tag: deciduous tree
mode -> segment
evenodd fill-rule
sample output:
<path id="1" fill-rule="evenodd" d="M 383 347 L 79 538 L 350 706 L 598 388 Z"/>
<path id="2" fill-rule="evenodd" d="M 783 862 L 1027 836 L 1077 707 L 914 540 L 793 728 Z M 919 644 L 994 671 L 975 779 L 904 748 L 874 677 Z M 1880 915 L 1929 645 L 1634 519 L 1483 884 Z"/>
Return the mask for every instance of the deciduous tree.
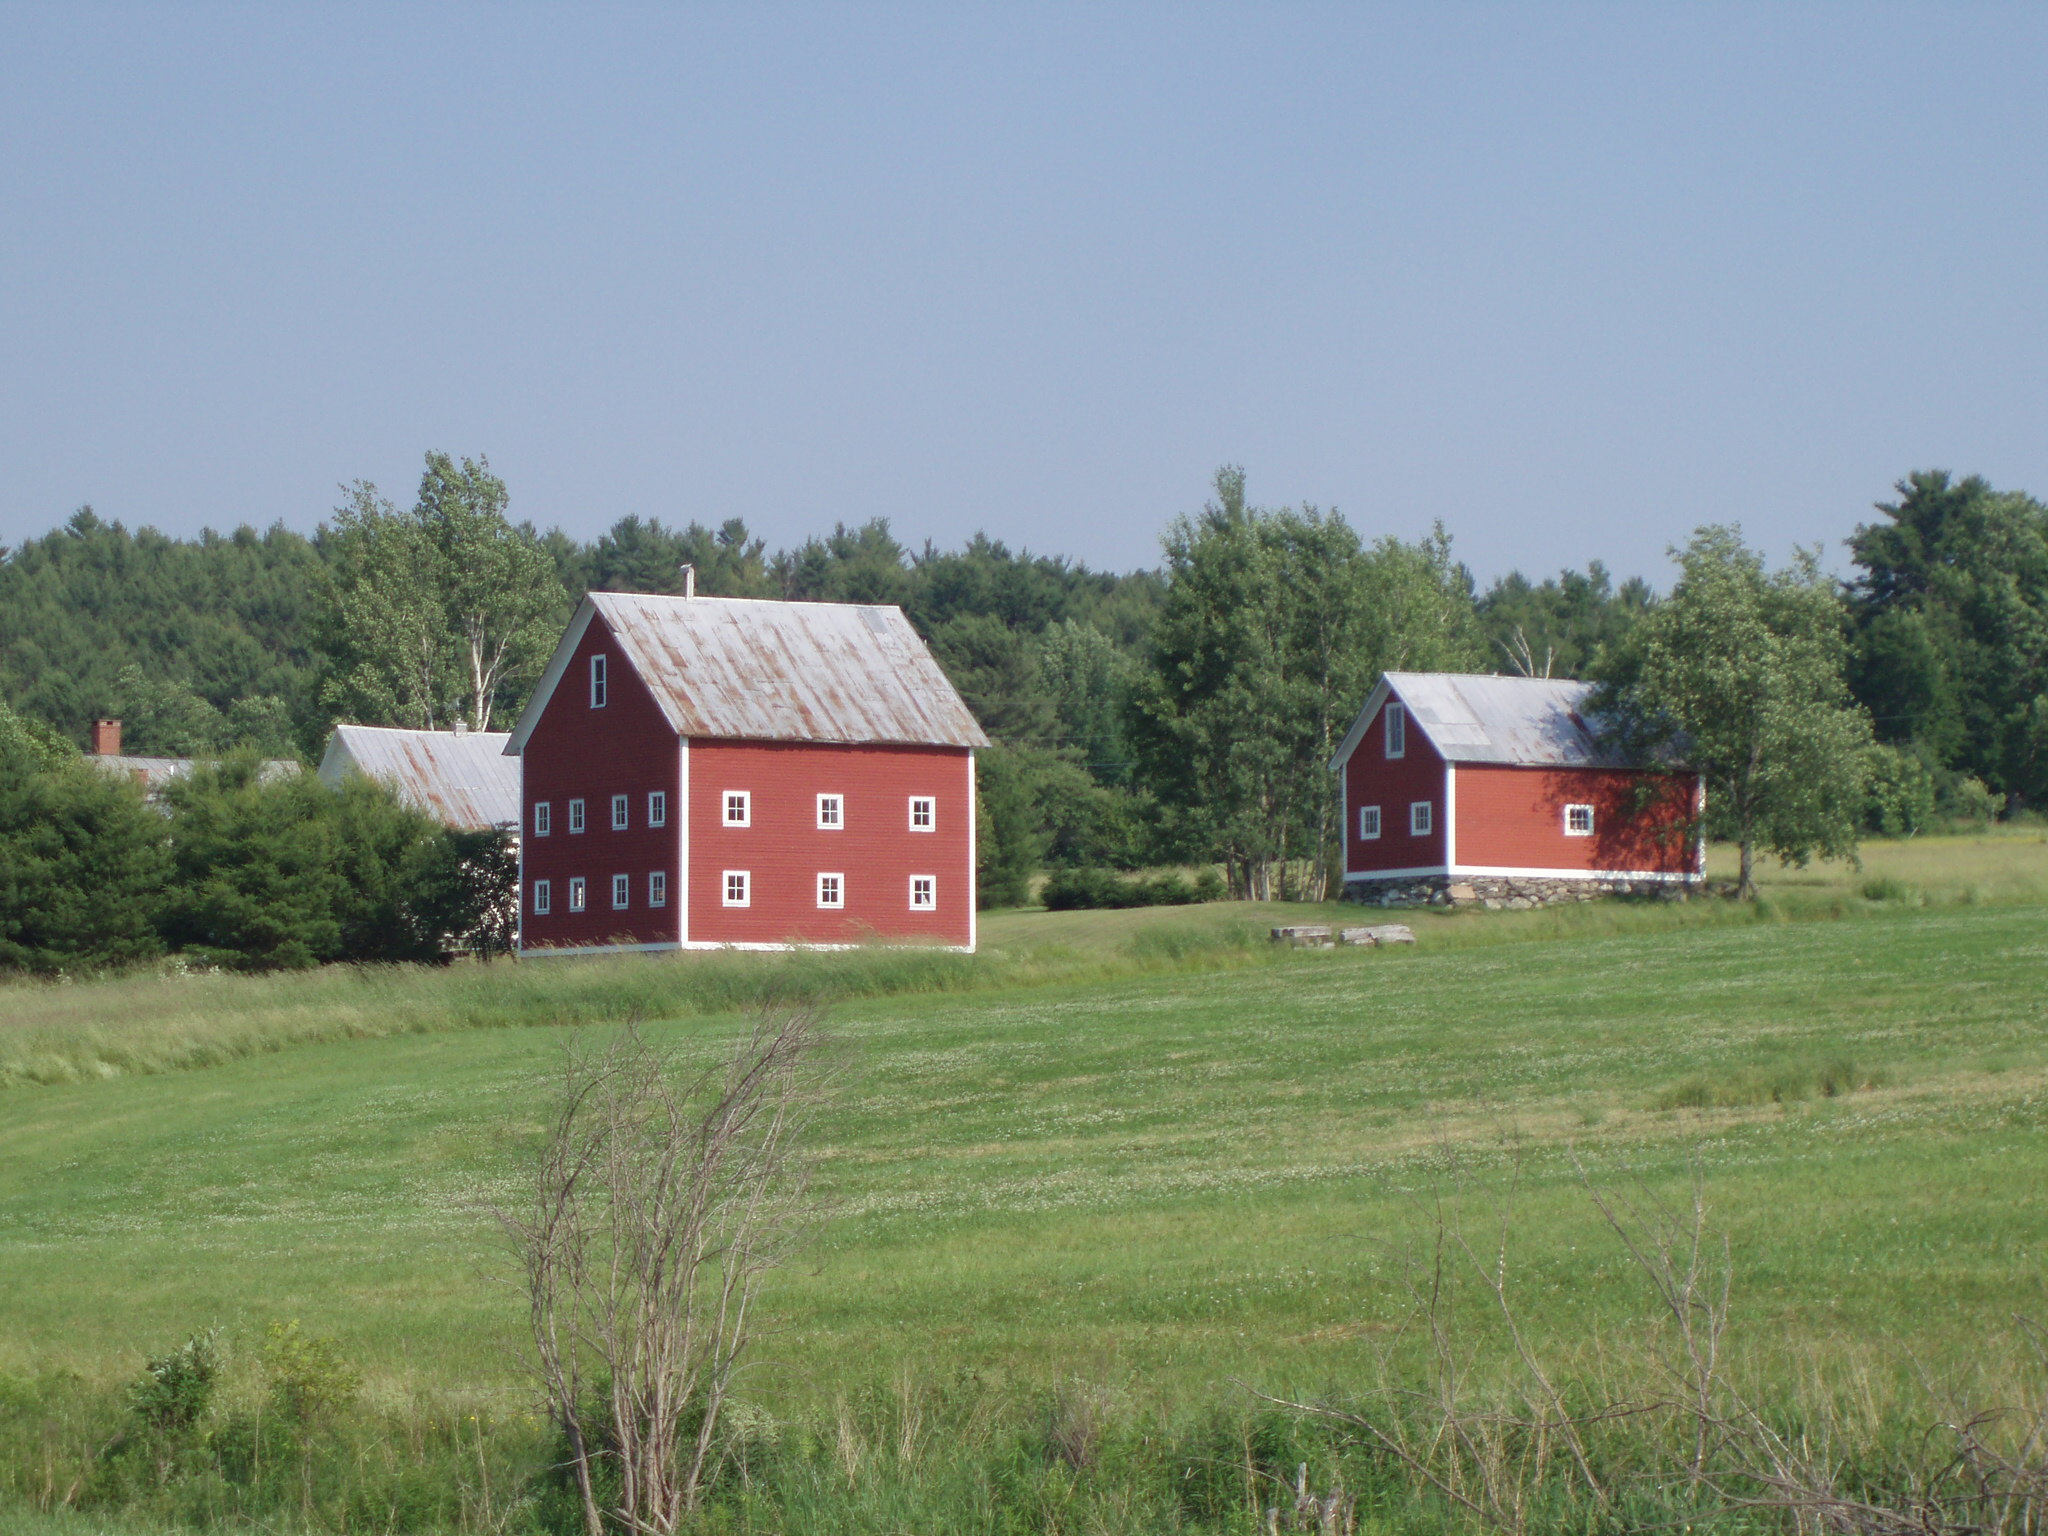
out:
<path id="1" fill-rule="evenodd" d="M 1871 736 L 1868 715 L 1850 698 L 1844 677 L 1844 614 L 1813 551 L 1800 551 L 1789 567 L 1772 573 L 1733 527 L 1703 526 L 1678 557 L 1682 571 L 1669 599 L 1646 614 L 1620 650 L 1594 705 L 1631 752 L 1679 759 L 1706 775 L 1709 824 L 1740 845 L 1740 894 L 1754 895 L 1754 854 L 1761 848 L 1790 863 L 1853 854 L 1858 842 Z"/>

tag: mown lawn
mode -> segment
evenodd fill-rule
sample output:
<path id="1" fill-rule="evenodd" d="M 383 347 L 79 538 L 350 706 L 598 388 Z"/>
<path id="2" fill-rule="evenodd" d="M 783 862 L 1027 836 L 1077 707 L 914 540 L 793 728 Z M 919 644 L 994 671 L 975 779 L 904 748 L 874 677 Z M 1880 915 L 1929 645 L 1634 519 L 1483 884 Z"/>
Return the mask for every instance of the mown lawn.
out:
<path id="1" fill-rule="evenodd" d="M 2009 1335 L 2015 1313 L 2048 1318 L 2048 921 L 2037 906 L 1884 906 L 1841 921 L 1710 926 L 1397 952 L 1306 953 L 1237 970 L 851 1002 L 834 1009 L 840 1080 L 820 1133 L 819 1191 L 834 1214 L 770 1299 L 777 1330 L 757 1392 L 788 1406 L 911 1369 L 1053 1382 L 1078 1377 L 1165 1402 L 1244 1376 L 1280 1387 L 1343 1374 L 1365 1338 L 1402 1312 L 1397 1257 L 1425 1236 L 1423 1203 L 1447 1191 L 1476 1224 L 1520 1169 L 1516 1246 L 1536 1322 L 1569 1349 L 1644 1314 L 1645 1299 L 1588 1205 L 1578 1169 L 1604 1188 L 1640 1179 L 1671 1195 L 1696 1171 L 1737 1258 L 1744 1337 L 1762 1351 L 1828 1359 L 1969 1361 Z M 513 1400 L 518 1304 L 496 1283 L 478 1197 L 509 1188 L 566 1030 L 520 1026 L 307 1045 L 201 1068 L 0 1094 L 0 1372 L 127 1376 L 146 1352 L 213 1322 L 249 1338 L 275 1317 L 339 1335 L 379 1391 Z M 1695 1089 L 1778 1081 L 1806 1097 L 1701 1110 L 1661 1107 Z M 733 1022 L 702 1017 L 649 1030 L 716 1045 Z M 1821 1096 L 1830 1071 L 1854 1091 Z"/>

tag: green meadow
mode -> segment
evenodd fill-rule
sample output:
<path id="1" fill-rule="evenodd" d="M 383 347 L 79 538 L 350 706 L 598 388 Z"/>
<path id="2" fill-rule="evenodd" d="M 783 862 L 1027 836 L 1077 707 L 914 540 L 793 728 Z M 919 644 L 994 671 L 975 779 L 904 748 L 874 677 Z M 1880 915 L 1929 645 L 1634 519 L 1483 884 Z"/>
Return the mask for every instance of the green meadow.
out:
<path id="1" fill-rule="evenodd" d="M 1729 1366 L 1751 1392 L 1877 1449 L 1907 1444 L 1942 1391 L 1990 1404 L 2039 1401 L 2026 1320 L 2048 1321 L 2048 840 L 2022 832 L 1871 846 L 1861 867 L 1780 872 L 1759 903 L 1601 903 L 1550 912 L 1415 914 L 1413 949 L 1276 951 L 1263 928 L 1302 907 L 991 914 L 981 955 L 718 956 L 252 978 L 173 975 L 0 988 L 0 1499 L 0 1529 L 71 1531 L 244 1521 L 323 1529 L 549 1529 L 545 1444 L 520 1367 L 522 1311 L 480 1206 L 515 1189 L 566 1040 L 637 1018 L 652 1037 L 715 1052 L 763 1001 L 827 1004 L 834 1086 L 814 1139 L 822 1221 L 774 1283 L 746 1395 L 758 1461 L 705 1516 L 715 1529 L 1259 1530 L 1260 1481 L 1303 1462 L 1384 1494 L 1368 1513 L 1386 1529 L 1436 1529 L 1457 1520 L 1255 1394 L 1337 1398 L 1425 1366 L 1409 1282 L 1441 1233 L 1463 1234 L 1490 1264 L 1503 1227 L 1516 1318 L 1555 1371 L 1620 1392 L 1650 1381 L 1659 1322 L 1649 1290 L 1593 1204 L 1594 1193 L 1683 1206 L 1697 1187 L 1732 1268 Z M 180 1488 L 113 1486 L 99 1469 L 143 1359 L 217 1325 L 230 1350 L 223 1412 L 260 1398 L 258 1347 L 271 1321 L 331 1337 L 363 1382 L 331 1479 L 260 1508 L 223 1473 Z M 1464 1280 L 1447 1306 L 1480 1376 L 1513 1377 L 1480 1288 Z"/>

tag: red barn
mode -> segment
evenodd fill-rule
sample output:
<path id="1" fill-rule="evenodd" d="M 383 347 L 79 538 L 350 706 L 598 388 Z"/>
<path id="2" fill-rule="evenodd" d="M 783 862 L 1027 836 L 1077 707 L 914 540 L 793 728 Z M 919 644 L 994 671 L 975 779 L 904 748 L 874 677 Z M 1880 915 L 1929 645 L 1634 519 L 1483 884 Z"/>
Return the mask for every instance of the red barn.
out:
<path id="1" fill-rule="evenodd" d="M 1331 763 L 1342 779 L 1346 898 L 1384 904 L 1429 901 L 1521 905 L 1601 894 L 1684 888 L 1702 878 L 1704 851 L 1696 830 L 1705 790 L 1697 774 L 1624 760 L 1602 743 L 1583 715 L 1592 686 L 1567 680 L 1393 671 L 1383 675 Z"/>
<path id="2" fill-rule="evenodd" d="M 969 711 L 899 608 L 592 592 L 582 600 L 504 751 L 522 757 L 521 953 L 844 944 L 875 940 L 926 941 L 972 951 L 976 941 L 974 749 L 988 743 Z"/>

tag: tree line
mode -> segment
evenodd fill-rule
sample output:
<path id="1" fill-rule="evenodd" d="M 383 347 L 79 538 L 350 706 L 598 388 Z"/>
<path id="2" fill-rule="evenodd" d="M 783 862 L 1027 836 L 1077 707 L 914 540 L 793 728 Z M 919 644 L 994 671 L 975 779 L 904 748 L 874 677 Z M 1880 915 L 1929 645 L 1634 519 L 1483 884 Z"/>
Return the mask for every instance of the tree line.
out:
<path id="1" fill-rule="evenodd" d="M 685 563 L 706 595 L 891 603 L 902 606 L 997 744 L 981 760 L 983 896 L 995 904 L 1022 900 L 1039 869 L 1219 864 L 1237 896 L 1320 898 L 1340 879 L 1330 754 L 1381 669 L 1498 671 L 1599 680 L 1612 718 L 1647 750 L 1717 752 L 1712 829 L 1794 857 L 1849 847 L 1864 830 L 1906 834 L 1945 816 L 2022 812 L 2048 794 L 2048 513 L 2030 496 L 1938 472 L 1913 473 L 1847 540 L 1856 576 L 1835 584 L 1810 552 L 1775 573 L 1729 529 L 1701 531 L 1669 596 L 1594 564 L 1537 581 L 1512 572 L 1481 592 L 1440 524 L 1418 540 L 1364 536 L 1334 509 L 1252 505 L 1242 470 L 1220 470 L 1208 505 L 1168 526 L 1158 569 L 1114 574 L 978 536 L 956 549 L 906 547 L 879 518 L 772 551 L 737 518 L 711 527 L 628 514 L 590 543 L 514 520 L 508 489 L 485 462 L 431 453 L 410 506 L 358 482 L 310 537 L 279 526 L 179 540 L 78 512 L 64 527 L 0 553 L 0 701 L 76 743 L 95 715 L 120 715 L 135 753 L 313 758 L 333 721 L 502 730 L 523 703 L 578 596 L 592 589 L 680 592 Z M 1771 741 L 1755 772 L 1740 759 Z"/>

